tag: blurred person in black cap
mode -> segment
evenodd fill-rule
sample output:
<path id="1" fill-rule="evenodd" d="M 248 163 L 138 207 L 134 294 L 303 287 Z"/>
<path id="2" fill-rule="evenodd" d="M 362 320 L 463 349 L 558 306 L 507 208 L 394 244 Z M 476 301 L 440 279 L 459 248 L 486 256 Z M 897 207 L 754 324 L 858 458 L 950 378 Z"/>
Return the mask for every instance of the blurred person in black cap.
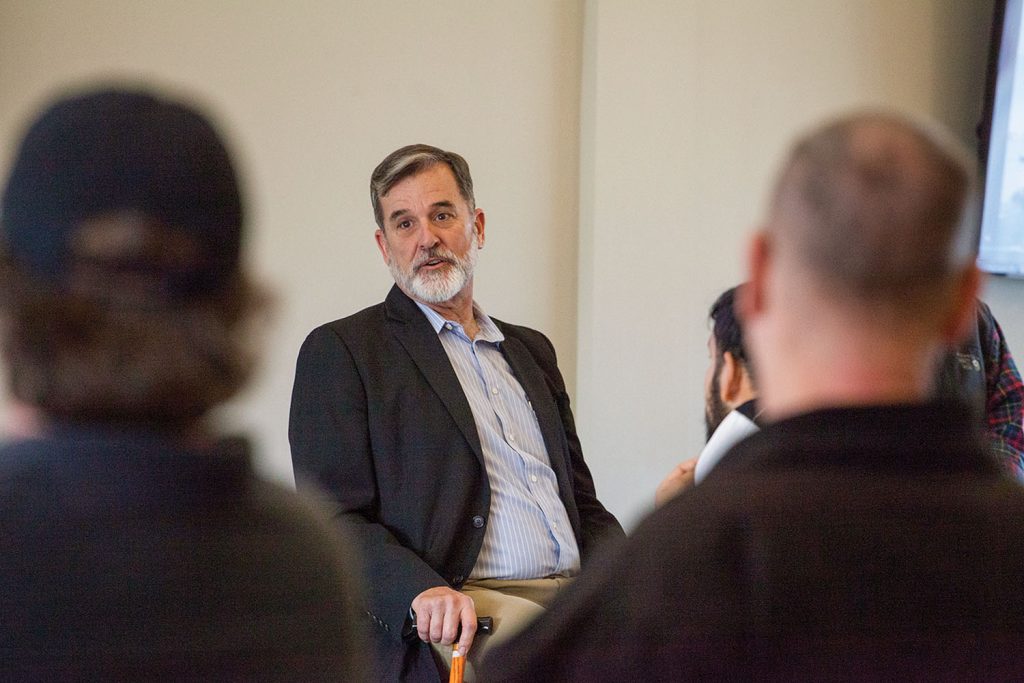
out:
<path id="1" fill-rule="evenodd" d="M 217 438 L 202 418 L 240 389 L 254 365 L 249 324 L 265 303 L 242 269 L 243 207 L 229 155 L 209 121 L 189 106 L 144 92 L 109 89 L 62 98 L 32 124 L 17 153 L 3 194 L 0 266 L 0 339 L 12 395 L 10 439 L 0 450 L 0 678 L 113 680 L 163 678 L 358 680 L 354 574 L 338 531 L 297 495 L 255 478 L 244 440 Z"/>

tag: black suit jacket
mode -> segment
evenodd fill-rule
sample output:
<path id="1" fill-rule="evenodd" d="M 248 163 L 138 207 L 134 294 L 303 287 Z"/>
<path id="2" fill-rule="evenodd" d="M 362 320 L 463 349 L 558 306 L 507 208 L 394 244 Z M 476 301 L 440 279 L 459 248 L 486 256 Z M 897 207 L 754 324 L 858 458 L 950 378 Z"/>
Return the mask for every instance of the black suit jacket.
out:
<path id="1" fill-rule="evenodd" d="M 530 627 L 489 654 L 479 678 L 488 682 L 736 680 L 1017 680 L 1024 669 L 1024 488 L 1004 475 L 987 451 L 976 423 L 964 407 L 934 405 L 821 410 L 772 424 L 737 445 L 700 485 L 682 494 L 648 518 L 617 551 L 600 558 Z"/>
<path id="2" fill-rule="evenodd" d="M 289 433 L 297 481 L 311 480 L 329 492 L 363 544 L 369 591 L 367 611 L 374 621 L 383 654 L 381 677 L 385 680 L 437 679 L 429 646 L 402 640 L 402 632 L 412 599 L 427 588 L 444 585 L 460 587 L 473 568 L 483 540 L 489 510 L 490 492 L 480 443 L 471 410 L 438 336 L 416 304 L 394 286 L 384 303 L 314 329 L 300 349 L 293 392 Z M 594 484 L 582 456 L 568 399 L 552 345 L 540 332 L 495 320 L 505 339 L 500 348 L 532 403 L 568 515 L 585 560 L 603 536 L 622 536 L 621 527 L 595 497 Z"/>

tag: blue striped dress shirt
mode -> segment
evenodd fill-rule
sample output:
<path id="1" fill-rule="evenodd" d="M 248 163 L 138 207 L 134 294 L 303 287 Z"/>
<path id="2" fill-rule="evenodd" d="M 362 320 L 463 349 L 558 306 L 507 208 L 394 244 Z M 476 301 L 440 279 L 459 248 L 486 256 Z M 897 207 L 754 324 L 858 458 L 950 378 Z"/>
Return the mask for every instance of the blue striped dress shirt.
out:
<path id="1" fill-rule="evenodd" d="M 472 341 L 459 323 L 446 320 L 430 307 L 418 304 L 438 334 L 472 410 L 482 448 L 491 494 L 489 514 L 482 547 L 469 579 L 531 579 L 557 575 L 571 576 L 578 573 L 580 565 L 579 549 L 564 506 L 558 494 L 558 487 L 535 415 L 529 400 L 500 350 L 504 336 L 489 317 L 474 303 L 474 316 L 480 330 Z"/>

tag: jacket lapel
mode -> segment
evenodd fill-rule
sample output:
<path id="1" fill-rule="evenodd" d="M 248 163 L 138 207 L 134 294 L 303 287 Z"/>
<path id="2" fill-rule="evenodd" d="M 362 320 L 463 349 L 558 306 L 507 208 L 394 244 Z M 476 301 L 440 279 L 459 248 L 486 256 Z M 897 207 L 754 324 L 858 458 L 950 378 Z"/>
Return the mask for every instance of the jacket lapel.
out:
<path id="1" fill-rule="evenodd" d="M 534 410 L 542 436 L 548 452 L 550 465 L 555 473 L 564 498 L 571 490 L 571 483 L 566 463 L 566 458 L 561 419 L 550 389 L 543 372 L 521 340 L 506 335 L 501 347 L 506 359 L 523 388 Z"/>
<path id="2" fill-rule="evenodd" d="M 389 327 L 410 356 L 428 383 L 441 400 L 471 447 L 482 465 L 483 456 L 478 433 L 471 409 L 449 359 L 436 333 L 422 312 L 397 286 L 393 286 L 385 302 Z"/>

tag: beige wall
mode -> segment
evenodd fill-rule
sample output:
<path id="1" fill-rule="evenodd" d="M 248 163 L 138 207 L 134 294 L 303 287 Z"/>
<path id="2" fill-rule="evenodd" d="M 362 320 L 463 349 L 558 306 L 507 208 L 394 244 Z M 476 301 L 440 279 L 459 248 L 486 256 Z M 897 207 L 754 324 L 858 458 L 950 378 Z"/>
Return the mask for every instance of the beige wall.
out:
<path id="1" fill-rule="evenodd" d="M 943 0 L 774 0 L 770 2 L 709 2 L 705 0 L 589 0 L 586 5 L 582 119 L 578 422 L 602 498 L 629 526 L 650 507 L 653 488 L 677 460 L 697 454 L 703 442 L 703 380 L 707 362 L 707 310 L 716 295 L 742 278 L 742 248 L 762 209 L 767 184 L 790 139 L 806 126 L 846 108 L 885 104 L 943 120 L 967 138 L 977 118 L 988 30 L 988 4 Z M 1020 303 L 1022 282 L 1003 282 L 992 305 L 1014 343 L 1024 344 Z"/>
<path id="2" fill-rule="evenodd" d="M 575 311 L 581 6 L 577 1 L 521 0 L 509 4 L 471 0 L 349 2 L 309 0 L 292 3 L 269 1 L 18 0 L 0 3 L 0 160 L 4 175 L 23 120 L 57 87 L 100 76 L 123 76 L 198 92 L 226 127 L 241 159 L 249 197 L 251 259 L 258 272 L 273 284 L 279 296 L 277 322 L 266 334 L 267 360 L 258 381 L 236 406 L 231 419 L 251 426 L 263 447 L 262 465 L 267 472 L 286 479 L 291 476 L 285 429 L 295 356 L 302 339 L 311 327 L 381 301 L 391 283 L 373 241 L 373 219 L 368 197 L 368 174 L 389 151 L 411 142 L 427 142 L 462 152 L 473 167 L 478 205 L 486 210 L 488 241 L 480 259 L 477 299 L 495 316 L 544 329 L 557 346 L 570 381 L 575 369 Z"/>
<path id="3" fill-rule="evenodd" d="M 85 77 L 126 76 L 198 92 L 226 127 L 241 160 L 251 204 L 251 262 L 279 293 L 277 322 L 266 332 L 267 362 L 256 384 L 231 410 L 231 420 L 249 425 L 263 445 L 261 464 L 272 476 L 290 477 L 285 430 L 295 352 L 311 326 L 380 301 L 390 281 L 373 244 L 366 182 L 371 168 L 394 147 L 418 140 L 464 152 L 474 169 L 479 204 L 488 212 L 488 239 L 478 280 L 478 300 L 496 316 L 542 328 L 552 338 L 575 396 L 580 431 L 602 498 L 631 526 L 648 507 L 653 487 L 677 459 L 697 453 L 703 437 L 701 389 L 706 360 L 706 308 L 720 291 L 741 278 L 741 247 L 761 208 L 766 184 L 790 136 L 822 116 L 852 106 L 882 103 L 941 118 L 967 139 L 977 118 L 990 3 L 964 0 L 740 0 L 581 0 L 303 1 L 292 3 L 253 1 L 0 0 L 0 166 L 4 172 L 23 119 L 55 88 Z M 1024 349 L 1021 281 L 999 281 L 988 294 L 1013 346 Z"/>

